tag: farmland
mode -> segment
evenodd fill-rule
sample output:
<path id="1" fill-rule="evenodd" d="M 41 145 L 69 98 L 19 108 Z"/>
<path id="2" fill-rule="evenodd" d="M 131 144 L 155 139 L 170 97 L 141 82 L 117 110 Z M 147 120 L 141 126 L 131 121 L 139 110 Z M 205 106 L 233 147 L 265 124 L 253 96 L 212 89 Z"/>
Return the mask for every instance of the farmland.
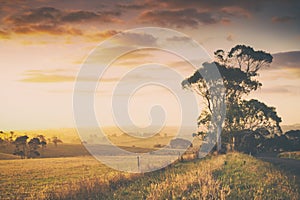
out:
<path id="1" fill-rule="evenodd" d="M 202 159 L 187 161 L 189 157 L 185 157 L 184 161 L 177 161 L 163 169 L 153 172 L 137 174 L 118 171 L 110 168 L 92 157 L 82 143 L 73 141 L 80 141 L 74 129 L 63 129 L 59 130 L 25 132 L 31 137 L 35 137 L 35 133 L 43 133 L 47 139 L 59 134 L 64 142 L 56 146 L 49 142 L 45 148 L 39 148 L 40 157 L 32 159 L 21 159 L 13 154 L 16 145 L 10 144 L 0 146 L 0 199 L 122 199 L 172 199 L 176 198 L 183 199 L 235 199 L 239 198 L 262 199 L 299 199 L 298 178 L 283 169 L 245 154 L 235 152 L 222 155 L 210 155 Z M 146 153 L 168 144 L 173 138 L 172 134 L 176 129 L 168 128 L 146 140 L 128 135 L 113 129 L 107 129 L 107 135 L 110 141 L 121 148 L 131 152 Z M 99 145 L 100 150 L 107 151 L 107 146 Z M 86 142 L 87 145 L 98 145 L 91 140 Z M 113 159 L 126 159 L 121 156 Z M 18 136 L 26 133 L 19 131 Z"/>
<path id="2" fill-rule="evenodd" d="M 30 159 L 20 160 L 1 160 L 0 163 L 1 180 L 0 199 L 68 199 L 72 198 L 79 199 L 88 198 L 97 199 L 141 199 L 145 198 L 150 199 L 166 199 L 179 198 L 204 199 L 211 195 L 212 199 L 234 199 L 238 198 L 265 199 L 299 199 L 299 191 L 294 179 L 270 164 L 240 153 L 230 153 L 226 155 L 210 156 L 204 159 L 191 162 L 176 163 L 171 166 L 159 171 L 143 174 L 132 174 L 120 172 L 110 169 L 93 158 L 89 156 L 58 158 Z"/>

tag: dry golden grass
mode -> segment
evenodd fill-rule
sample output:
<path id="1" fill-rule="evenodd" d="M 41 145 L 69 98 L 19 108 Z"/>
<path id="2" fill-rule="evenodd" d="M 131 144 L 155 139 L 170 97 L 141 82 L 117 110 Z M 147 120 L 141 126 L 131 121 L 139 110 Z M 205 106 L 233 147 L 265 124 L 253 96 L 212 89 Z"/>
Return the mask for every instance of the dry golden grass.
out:
<path id="1" fill-rule="evenodd" d="M 294 181 L 289 179 L 287 175 L 270 164 L 246 155 L 237 153 L 229 153 L 231 154 L 208 157 L 204 159 L 190 162 L 176 163 L 162 170 L 144 174 L 133 174 L 118 172 L 107 167 L 90 157 L 57 158 L 14 160 L 4 160 L 0 161 L 0 199 L 295 199 L 299 199 L 299 193 Z"/>
<path id="2" fill-rule="evenodd" d="M 184 172 L 180 174 L 172 173 L 163 181 L 158 183 L 152 183 L 150 186 L 150 190 L 147 199 L 155 200 L 156 199 L 215 199 L 219 199 L 224 200 L 230 193 L 230 188 L 227 186 L 222 186 L 221 181 L 217 180 L 213 177 L 213 172 L 221 168 L 224 163 L 225 157 L 224 155 L 213 158 L 204 162 L 198 163 L 198 166 Z"/>
<path id="3" fill-rule="evenodd" d="M 264 162 L 253 157 L 238 153 L 227 154 L 226 162 L 227 161 L 226 165 L 220 170 L 215 171 L 215 175 L 221 181 L 223 185 L 228 185 L 231 189 L 231 194 L 229 195 L 229 199 L 239 199 L 242 197 L 249 199 L 291 199 L 296 200 L 300 198 L 299 193 L 299 186 L 296 184 L 295 179 L 288 177 L 286 173 L 273 166 L 273 165 L 267 162 Z"/>
<path id="4" fill-rule="evenodd" d="M 84 178 L 99 177 L 115 173 L 114 171 L 104 165 L 101 164 L 91 157 L 76 157 L 72 158 L 57 158 L 37 159 L 15 160 L 0 160 L 0 199 L 21 199 L 28 198 L 33 199 L 35 198 L 40 199 L 43 193 L 52 188 L 58 188 L 63 186 L 74 180 L 79 180 Z"/>
<path id="5" fill-rule="evenodd" d="M 86 150 L 82 144 L 60 144 L 56 147 L 55 148 L 54 144 L 48 144 L 46 148 L 45 149 L 41 148 L 38 149 L 41 155 L 40 157 L 43 158 L 49 158 L 68 157 L 82 156 L 86 156 L 90 155 L 87 150 Z M 12 155 L 15 149 L 15 146 L 11 144 L 12 145 L 8 145 L 8 143 L 4 148 L 3 145 L 0 149 L 0 152 L 6 154 L 4 155 L 9 155 L 12 157 L 16 158 L 17 157 Z M 0 156 L 0 160 L 2 160 L 1 158 Z"/>
<path id="6" fill-rule="evenodd" d="M 10 154 L 4 153 L 0 153 L 0 160 L 8 160 L 19 159 L 19 156 L 17 156 Z"/>
<path id="7" fill-rule="evenodd" d="M 199 161 L 183 163 L 179 163 L 160 171 L 137 175 L 124 174 L 120 174 L 110 179 L 85 179 L 79 182 L 74 182 L 66 187 L 61 188 L 57 191 L 49 194 L 48 199 L 290 199 L 295 200 L 299 199 L 299 193 L 294 181 L 289 179 L 285 174 L 268 163 L 261 161 L 249 156 L 237 153 L 232 153 L 227 155 L 215 156 Z"/>

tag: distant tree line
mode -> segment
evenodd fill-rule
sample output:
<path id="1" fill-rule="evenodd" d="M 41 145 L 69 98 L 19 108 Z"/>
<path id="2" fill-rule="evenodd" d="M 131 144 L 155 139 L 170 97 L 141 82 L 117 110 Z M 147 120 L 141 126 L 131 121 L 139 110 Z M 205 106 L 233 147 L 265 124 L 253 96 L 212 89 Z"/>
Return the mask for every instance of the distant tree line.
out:
<path id="1" fill-rule="evenodd" d="M 45 136 L 41 134 L 34 137 L 30 139 L 27 135 L 19 136 L 18 136 L 12 131 L 11 130 L 8 134 L 2 131 L 0 131 L 0 145 L 4 147 L 8 146 L 6 145 L 11 145 L 15 146 L 14 152 L 12 154 L 20 156 L 20 158 L 24 159 L 25 158 L 35 158 L 40 156 L 41 155 L 40 150 L 41 148 L 42 150 L 46 148 L 48 143 L 52 142 L 55 146 L 56 148 L 59 143 L 63 143 L 62 140 L 57 137 L 54 137 L 46 139 L 46 137 Z"/>
<path id="2" fill-rule="evenodd" d="M 293 151 L 300 151 L 300 130 L 291 130 L 286 132 L 286 133 L 279 135 L 275 135 L 271 137 L 269 137 L 269 135 L 265 130 L 261 129 L 253 131 L 249 130 L 244 130 L 236 133 L 235 136 L 235 142 L 234 140 L 235 150 L 237 150 L 246 153 L 250 153 L 255 154 L 265 152 L 272 152 Z"/>

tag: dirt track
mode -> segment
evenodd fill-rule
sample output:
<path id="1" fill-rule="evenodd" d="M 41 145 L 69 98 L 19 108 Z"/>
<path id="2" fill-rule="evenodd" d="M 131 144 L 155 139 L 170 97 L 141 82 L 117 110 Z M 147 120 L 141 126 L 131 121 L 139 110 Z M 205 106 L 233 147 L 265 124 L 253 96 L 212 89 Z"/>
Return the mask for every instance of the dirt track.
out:
<path id="1" fill-rule="evenodd" d="M 288 172 L 292 175 L 294 175 L 299 186 L 300 186 L 300 160 L 291 159 L 285 158 L 281 158 L 277 157 L 277 154 L 261 154 L 256 156 L 259 159 L 269 162 L 282 169 Z"/>

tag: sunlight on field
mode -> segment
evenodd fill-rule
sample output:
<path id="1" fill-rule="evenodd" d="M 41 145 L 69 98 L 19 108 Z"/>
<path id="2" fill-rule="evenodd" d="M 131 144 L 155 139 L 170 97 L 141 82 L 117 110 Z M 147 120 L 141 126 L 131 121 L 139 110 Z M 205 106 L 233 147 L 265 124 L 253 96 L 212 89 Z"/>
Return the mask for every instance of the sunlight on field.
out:
<path id="1" fill-rule="evenodd" d="M 47 146 L 43 149 L 44 148 L 39 148 L 40 156 L 40 158 L 48 158 L 67 157 L 82 156 L 86 156 L 90 155 L 87 150 L 86 150 L 82 144 L 61 144 L 56 147 L 55 146 L 55 145 L 51 143 L 52 144 L 47 144 Z M 13 155 L 12 155 L 15 149 L 15 145 L 9 144 L 8 144 L 4 147 L 0 147 L 0 152 L 5 153 L 7 158 L 7 155 L 10 155 L 10 157 L 17 157 Z M 16 158 L 20 158 L 19 156 Z M 1 153 L 0 156 L 1 158 Z"/>
<path id="2" fill-rule="evenodd" d="M 146 139 L 131 136 L 130 133 L 127 134 L 123 132 L 119 128 L 115 127 L 102 127 L 103 132 L 109 139 L 113 143 L 119 146 L 124 146 L 131 147 L 133 146 L 145 148 L 153 148 L 153 146 L 159 144 L 163 145 L 167 145 L 170 141 L 176 135 L 178 131 L 178 127 L 164 127 L 159 133 L 151 132 L 151 130 L 145 133 L 139 133 L 147 138 Z M 99 130 L 94 128 L 85 129 L 83 135 L 85 136 L 80 139 L 80 137 L 76 129 L 70 128 L 63 128 L 61 129 L 57 129 L 35 130 L 27 130 L 15 131 L 15 134 L 19 136 L 23 135 L 27 135 L 30 137 L 34 137 L 41 134 L 47 138 L 51 138 L 55 136 L 60 138 L 64 143 L 71 143 L 78 144 L 84 142 L 90 143 L 94 143 L 96 139 L 97 140 L 104 139 L 98 135 Z M 136 129 L 132 129 L 133 133 Z M 154 135 L 151 138 L 150 135 Z M 146 136 L 149 135 L 149 137 Z"/>
<path id="3" fill-rule="evenodd" d="M 0 160 L 0 179 L 1 185 L 0 190 L 0 199 L 10 198 L 10 199 L 30 197 L 37 197 L 50 188 L 48 187 L 54 187 L 58 188 L 74 180 L 79 180 L 85 178 L 91 178 L 95 176 L 100 177 L 108 177 L 116 172 L 95 160 L 91 157 L 85 156 L 87 157 L 61 158 L 33 159 L 19 160 Z"/>
<path id="4" fill-rule="evenodd" d="M 240 198 L 261 199 L 299 199 L 299 190 L 294 178 L 270 164 L 240 153 L 229 153 L 225 155 L 207 156 L 203 159 L 195 159 L 195 153 L 203 141 L 198 138 L 194 138 L 193 144 L 182 157 L 179 152 L 183 153 L 184 149 L 177 149 L 170 146 L 170 141 L 175 137 L 176 127 L 169 127 L 154 135 L 150 132 L 142 134 L 151 135 L 148 139 L 133 137 L 116 128 L 108 127 L 106 132 L 108 139 L 127 153 L 114 155 L 110 146 L 97 144 L 100 139 L 93 129 L 86 130 L 86 138 L 81 141 L 78 136 L 75 129 L 59 129 L 43 131 L 29 131 L 25 133 L 32 137 L 42 133 L 46 138 L 57 136 L 64 141 L 56 146 L 51 140 L 44 148 L 39 147 L 40 158 L 32 159 L 19 159 L 20 157 L 13 155 L 16 145 L 11 142 L 3 143 L 0 147 L 0 199 L 134 199 L 187 199 L 191 198 L 198 199 L 206 199 L 210 197 L 214 199 L 236 199 Z M 115 169 L 137 172 L 147 172 L 164 166 L 168 166 L 160 170 L 147 173 L 131 174 L 115 170 L 105 165 L 105 160 L 113 164 Z M 148 154 L 142 154 L 138 157 L 134 154 L 129 156 L 128 152 L 143 153 L 152 152 Z M 99 158 L 100 162 L 89 154 L 95 150 L 94 156 Z M 22 135 L 26 132 L 16 131 L 15 135 Z M 165 152 L 157 151 L 166 146 Z M 154 156 L 156 160 L 151 160 L 149 156 Z M 171 166 L 169 160 L 175 161 Z M 286 153 L 281 156 L 290 156 Z"/>
<path id="5" fill-rule="evenodd" d="M 13 154 L 4 153 L 0 153 L 0 160 L 6 160 L 19 159 L 19 156 L 11 155 Z"/>
<path id="6" fill-rule="evenodd" d="M 119 128 L 115 127 L 104 127 L 102 130 L 105 136 L 99 134 L 99 129 L 91 128 L 84 129 L 80 136 L 79 135 L 76 129 L 69 128 L 59 129 L 36 130 L 22 131 L 14 131 L 14 137 L 26 135 L 30 138 L 36 137 L 38 135 L 44 135 L 47 141 L 49 148 L 41 153 L 41 157 L 58 157 L 77 156 L 88 155 L 86 150 L 82 144 L 98 144 L 108 140 L 112 144 L 127 151 L 136 152 L 150 152 L 156 149 L 162 148 L 168 145 L 172 139 L 174 139 L 178 131 L 178 127 L 164 127 L 161 131 L 157 133 L 149 131 L 144 133 L 139 133 L 144 137 L 135 137 L 130 134 L 132 133 L 126 133 L 122 132 Z M 52 148 L 52 141 L 51 141 L 53 137 L 57 137 L 64 142 L 64 148 L 60 148 L 58 144 L 58 148 Z M 15 148 L 12 145 L 5 148 L 0 148 L 0 152 L 11 154 Z M 187 134 L 192 135 L 192 132 Z M 133 132 L 136 129 L 132 129 Z"/>
<path id="7" fill-rule="evenodd" d="M 211 196 L 214 199 L 283 199 L 298 199 L 299 197 L 297 186 L 293 180 L 270 164 L 246 155 L 237 153 L 231 153 L 226 155 L 210 156 L 204 159 L 191 162 L 176 163 L 171 166 L 159 171 L 143 174 L 131 174 L 118 172 L 111 169 L 100 163 L 91 157 L 56 158 L 13 160 L 4 160 L 0 161 L 0 199 L 82 199 L 88 198 L 93 199 L 164 199 L 185 198 L 206 199 Z"/>

